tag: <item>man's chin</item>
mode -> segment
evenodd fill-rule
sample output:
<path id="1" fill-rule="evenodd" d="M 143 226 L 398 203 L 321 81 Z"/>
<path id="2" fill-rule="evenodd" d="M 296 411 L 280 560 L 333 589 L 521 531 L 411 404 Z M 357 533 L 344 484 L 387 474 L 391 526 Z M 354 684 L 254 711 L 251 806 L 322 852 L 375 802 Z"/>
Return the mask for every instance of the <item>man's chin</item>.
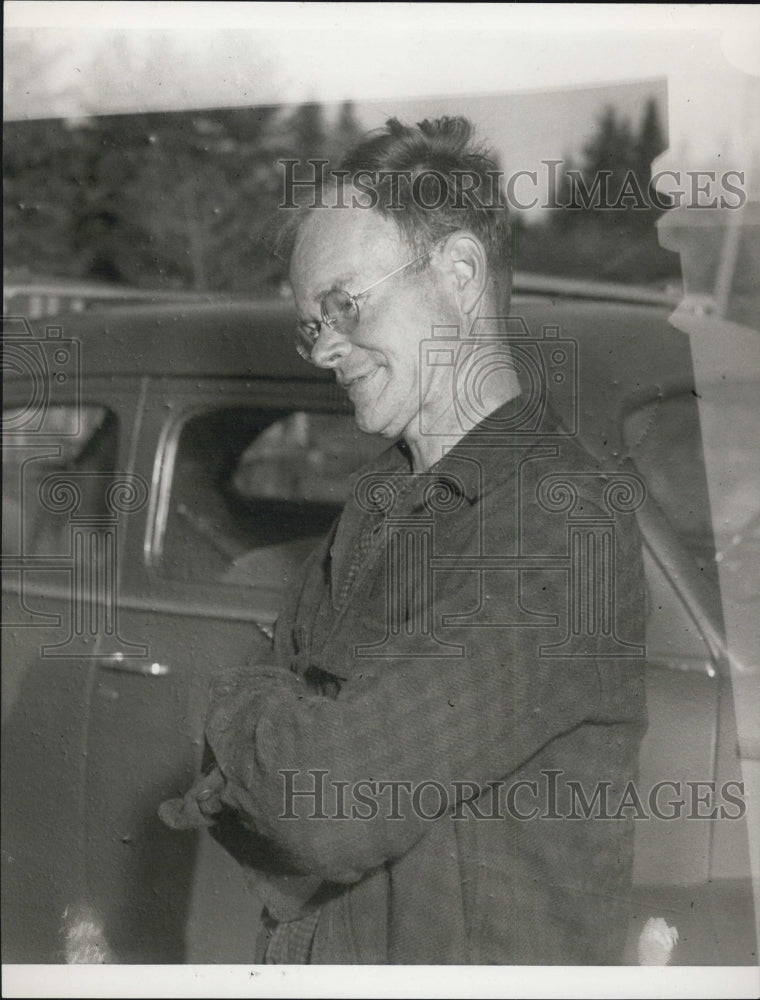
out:
<path id="1" fill-rule="evenodd" d="M 358 429 L 364 433 L 379 436 L 390 440 L 394 440 L 400 436 L 401 432 L 396 430 L 393 420 L 389 423 L 387 419 L 383 419 L 379 413 L 365 413 L 355 409 L 354 416 L 354 420 Z"/>

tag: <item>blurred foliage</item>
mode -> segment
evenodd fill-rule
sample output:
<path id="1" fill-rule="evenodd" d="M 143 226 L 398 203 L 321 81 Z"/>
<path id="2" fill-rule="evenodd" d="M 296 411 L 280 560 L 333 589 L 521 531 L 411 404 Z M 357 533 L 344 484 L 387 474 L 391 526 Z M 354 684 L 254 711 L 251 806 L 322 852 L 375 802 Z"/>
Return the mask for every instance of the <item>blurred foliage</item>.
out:
<path id="1" fill-rule="evenodd" d="M 101 280 L 140 287 L 260 293 L 280 282 L 283 267 L 271 257 L 270 237 L 283 191 L 283 173 L 276 162 L 282 158 L 337 157 L 362 134 L 349 101 L 341 107 L 335 125 L 328 125 L 321 107 L 310 103 L 289 111 L 274 107 L 91 117 L 75 121 L 53 120 L 11 122 L 4 125 L 5 265 L 39 275 Z"/>
<path id="2" fill-rule="evenodd" d="M 9 122 L 4 125 L 4 246 L 6 267 L 32 275 L 104 281 L 136 287 L 261 294 L 276 288 L 284 276 L 282 264 L 271 255 L 271 239 L 283 193 L 284 173 L 277 160 L 323 158 L 335 163 L 362 133 L 351 103 L 345 101 L 332 122 L 318 103 L 288 109 L 272 106 L 187 112 L 160 112 L 83 118 Z M 666 146 L 654 101 L 648 103 L 636 131 L 610 107 L 602 115 L 578 165 L 566 158 L 557 191 L 558 208 L 546 213 L 544 223 L 528 225 L 517 215 L 515 219 L 515 267 L 523 271 L 633 282 L 658 283 L 678 275 L 678 257 L 659 248 L 654 224 L 659 211 L 649 197 L 651 162 Z M 609 208 L 599 207 L 600 178 L 606 178 Z"/>
<path id="3" fill-rule="evenodd" d="M 679 256 L 660 247 L 655 226 L 656 220 L 670 205 L 668 197 L 656 197 L 651 184 L 651 163 L 667 146 L 655 101 L 650 99 L 645 106 L 638 129 L 634 130 L 626 119 L 619 118 L 612 106 L 607 107 L 596 124 L 593 137 L 584 148 L 581 163 L 574 163 L 570 157 L 564 157 L 564 168 L 558 179 L 555 207 L 550 210 L 548 221 L 538 226 L 528 226 L 518 217 L 515 221 L 515 267 L 523 271 L 630 283 L 661 284 L 680 277 Z"/>

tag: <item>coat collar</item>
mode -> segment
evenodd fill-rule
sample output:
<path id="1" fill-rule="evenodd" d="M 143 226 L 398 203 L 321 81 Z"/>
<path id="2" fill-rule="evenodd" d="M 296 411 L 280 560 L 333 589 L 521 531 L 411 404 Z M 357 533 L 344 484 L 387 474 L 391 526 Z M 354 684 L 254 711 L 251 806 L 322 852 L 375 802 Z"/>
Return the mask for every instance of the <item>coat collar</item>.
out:
<path id="1" fill-rule="evenodd" d="M 514 474 L 520 462 L 541 443 L 546 443 L 547 436 L 565 436 L 549 404 L 533 419 L 530 426 L 525 426 L 526 399 L 523 395 L 503 404 L 471 429 L 426 472 L 416 474 L 411 471 L 409 451 L 403 441 L 396 442 L 351 477 L 352 498 L 360 497 L 360 507 L 365 511 L 369 509 L 362 492 L 362 484 L 386 482 L 390 486 L 405 493 L 411 489 L 429 487 L 432 480 L 438 480 L 445 489 L 463 497 L 472 505 L 509 480 Z M 382 493 L 379 489 L 377 512 L 381 512 Z"/>

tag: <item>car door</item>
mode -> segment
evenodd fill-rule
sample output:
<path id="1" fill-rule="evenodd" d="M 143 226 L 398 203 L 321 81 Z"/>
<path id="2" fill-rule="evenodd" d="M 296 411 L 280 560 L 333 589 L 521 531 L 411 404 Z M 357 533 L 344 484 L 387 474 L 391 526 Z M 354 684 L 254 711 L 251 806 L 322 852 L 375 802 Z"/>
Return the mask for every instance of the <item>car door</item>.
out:
<path id="1" fill-rule="evenodd" d="M 65 340 L 59 327 L 47 331 L 47 341 L 35 339 L 22 322 L 19 338 L 5 343 L 5 363 L 16 372 L 4 385 L 3 439 L 4 479 L 3 530 L 2 734 L 3 960 L 10 962 L 63 961 L 66 957 L 66 931 L 87 894 L 83 836 L 87 728 L 99 646 L 111 629 L 115 575 L 121 541 L 118 511 L 111 502 L 118 485 L 115 472 L 129 451 L 135 415 L 135 396 L 126 380 L 89 380 L 81 373 L 76 342 Z"/>
<path id="2" fill-rule="evenodd" d="M 649 811 L 635 823 L 634 888 L 626 962 L 637 963 L 637 939 L 649 917 L 663 917 L 680 931 L 676 964 L 753 964 L 756 946 L 747 815 L 754 799 L 748 758 L 758 753 L 736 724 L 757 705 L 757 650 L 733 643 L 729 656 L 724 619 L 733 616 L 756 622 L 757 582 L 748 574 L 757 540 L 755 461 L 750 456 L 757 385 L 747 376 L 695 386 L 692 340 L 668 321 L 668 310 L 639 305 L 517 299 L 512 306 L 536 339 L 547 328 L 576 346 L 578 375 L 577 406 L 572 394 L 553 397 L 565 425 L 573 430 L 611 478 L 622 468 L 640 478 L 646 500 L 636 512 L 642 534 L 648 605 L 646 628 L 648 728 L 641 745 L 638 789 Z M 708 458 L 718 465 L 723 494 L 719 509 L 711 508 L 707 471 Z M 706 402 L 723 415 L 724 433 L 711 442 L 705 435 Z M 725 585 L 729 572 L 735 583 L 733 594 Z"/>
<path id="3" fill-rule="evenodd" d="M 120 648 L 102 647 L 94 684 L 87 749 L 86 850 L 93 912 L 119 962 L 242 962 L 251 960 L 261 904 L 243 886 L 236 864 L 209 837 L 169 830 L 157 818 L 159 802 L 187 791 L 201 767 L 207 690 L 210 676 L 269 656 L 271 630 L 282 594 L 304 556 L 330 527 L 345 498 L 345 474 L 380 446 L 356 431 L 325 383 L 163 378 L 150 381 L 131 473 L 149 482 L 150 502 L 129 517 L 119 593 L 118 621 L 122 638 L 145 647 L 144 655 L 127 656 Z"/>
<path id="4" fill-rule="evenodd" d="M 626 439 L 650 494 L 650 503 L 641 513 L 651 608 L 647 632 L 649 728 L 641 753 L 642 787 L 651 792 L 661 781 L 672 793 L 665 814 L 637 824 L 637 931 L 649 916 L 662 915 L 679 930 L 678 964 L 753 964 L 756 949 L 751 874 L 749 809 L 753 796 L 745 764 L 752 750 L 742 738 L 741 714 L 756 705 L 757 677 L 756 651 L 729 646 L 724 619 L 748 613 L 757 602 L 757 586 L 747 572 L 756 540 L 748 465 L 735 459 L 748 446 L 740 439 L 722 441 L 727 499 L 716 518 L 708 498 L 706 471 L 707 445 L 700 416 L 704 402 L 689 385 L 661 386 L 656 397 L 633 408 L 625 421 Z M 748 414 L 748 388 L 737 384 L 712 389 L 738 429 Z M 732 594 L 717 574 L 724 566 L 740 585 Z"/>

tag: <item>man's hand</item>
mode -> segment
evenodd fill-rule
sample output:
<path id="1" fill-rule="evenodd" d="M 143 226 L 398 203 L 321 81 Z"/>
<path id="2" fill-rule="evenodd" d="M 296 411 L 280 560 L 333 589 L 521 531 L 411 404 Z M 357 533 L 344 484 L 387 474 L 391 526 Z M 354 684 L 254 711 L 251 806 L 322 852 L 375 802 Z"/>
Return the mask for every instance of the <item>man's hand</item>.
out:
<path id="1" fill-rule="evenodd" d="M 225 786 L 225 779 L 218 767 L 214 767 L 209 773 L 198 779 L 182 798 L 171 799 L 161 803 L 158 810 L 159 818 L 169 827 L 179 830 L 193 829 L 213 826 L 222 808 L 221 793 Z"/>

